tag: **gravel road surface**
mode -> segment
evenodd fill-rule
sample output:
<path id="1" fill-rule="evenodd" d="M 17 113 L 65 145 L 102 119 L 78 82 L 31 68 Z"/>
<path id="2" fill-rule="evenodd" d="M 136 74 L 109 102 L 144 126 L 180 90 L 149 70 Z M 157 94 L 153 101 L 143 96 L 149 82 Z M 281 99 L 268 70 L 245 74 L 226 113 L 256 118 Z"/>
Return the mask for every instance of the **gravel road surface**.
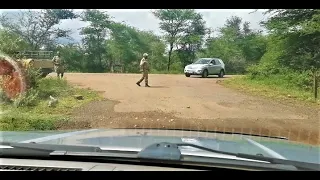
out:
<path id="1" fill-rule="evenodd" d="M 267 135 L 278 136 L 284 136 L 292 140 L 304 142 L 312 144 L 320 144 L 319 136 L 320 124 L 320 114 L 319 109 L 312 107 L 305 107 L 300 105 L 272 100 L 241 93 L 236 91 L 222 86 L 219 82 L 232 77 L 231 75 L 221 79 L 214 76 L 208 78 L 192 77 L 188 78 L 182 75 L 171 75 L 153 74 L 149 75 L 150 88 L 146 88 L 142 82 L 140 87 L 134 83 L 140 78 L 141 74 L 119 74 L 97 73 L 93 74 L 87 73 L 67 73 L 65 76 L 67 80 L 74 84 L 84 88 L 89 88 L 101 92 L 106 99 L 103 101 L 92 102 L 74 111 L 74 124 L 70 124 L 60 128 L 155 128 L 163 128 L 228 131 Z"/>

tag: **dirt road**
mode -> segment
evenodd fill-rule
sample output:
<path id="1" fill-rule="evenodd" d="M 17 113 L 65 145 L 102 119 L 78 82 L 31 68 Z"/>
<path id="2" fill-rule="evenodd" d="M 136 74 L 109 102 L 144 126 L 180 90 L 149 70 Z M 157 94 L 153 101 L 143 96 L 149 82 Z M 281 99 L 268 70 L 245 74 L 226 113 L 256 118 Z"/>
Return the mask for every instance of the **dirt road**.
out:
<path id="1" fill-rule="evenodd" d="M 163 128 L 212 130 L 240 132 L 278 136 L 284 136 L 292 140 L 301 141 L 313 144 L 320 144 L 319 135 L 320 125 L 320 116 L 319 109 L 280 102 L 273 101 L 258 97 L 247 95 L 224 87 L 216 82 L 221 79 L 215 77 L 207 78 L 192 77 L 188 78 L 182 75 L 150 75 L 149 77 L 151 88 L 140 87 L 134 83 L 140 78 L 140 74 L 79 74 L 65 74 L 67 80 L 74 84 L 102 92 L 104 97 L 109 100 L 104 101 L 94 102 L 78 109 L 74 113 L 74 120 L 77 122 L 72 127 L 113 128 L 111 127 L 124 128 L 132 127 L 141 128 Z M 231 78 L 230 75 L 225 78 Z"/>

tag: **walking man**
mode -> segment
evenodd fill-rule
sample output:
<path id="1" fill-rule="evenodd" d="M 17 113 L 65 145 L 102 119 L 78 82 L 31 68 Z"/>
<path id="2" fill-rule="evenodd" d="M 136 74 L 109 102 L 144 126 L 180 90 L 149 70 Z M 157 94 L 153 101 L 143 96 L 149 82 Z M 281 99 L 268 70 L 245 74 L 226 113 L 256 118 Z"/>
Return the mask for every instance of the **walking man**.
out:
<path id="1" fill-rule="evenodd" d="M 142 72 L 142 76 L 140 80 L 136 83 L 139 87 L 140 85 L 140 84 L 144 79 L 145 81 L 145 87 L 151 87 L 148 84 L 148 75 L 150 68 L 149 70 L 148 55 L 149 54 L 145 53 L 144 52 L 143 57 L 140 62 L 140 71 Z"/>
<path id="2" fill-rule="evenodd" d="M 64 74 L 64 65 L 62 60 L 60 56 L 60 52 L 58 51 L 56 55 L 55 57 L 54 55 L 52 62 L 53 60 L 54 68 L 55 72 L 57 73 L 57 77 L 59 78 L 63 78 Z"/>

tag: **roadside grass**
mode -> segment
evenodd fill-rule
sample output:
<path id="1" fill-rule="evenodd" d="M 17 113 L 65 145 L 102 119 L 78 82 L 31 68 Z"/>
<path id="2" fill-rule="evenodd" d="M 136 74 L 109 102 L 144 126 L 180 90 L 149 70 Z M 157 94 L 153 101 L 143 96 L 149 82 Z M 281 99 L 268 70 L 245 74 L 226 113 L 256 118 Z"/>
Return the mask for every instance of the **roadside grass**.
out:
<path id="1" fill-rule="evenodd" d="M 225 86 L 255 95 L 257 95 L 280 100 L 292 100 L 306 103 L 312 105 L 320 105 L 320 97 L 316 102 L 313 95 L 312 90 L 307 90 L 292 84 L 285 79 L 279 76 L 275 75 L 276 76 L 271 76 L 267 78 L 261 78 L 253 79 L 248 76 L 241 76 L 228 79 L 223 81 L 222 84 Z M 320 89 L 318 93 L 320 95 Z"/>
<path id="2" fill-rule="evenodd" d="M 17 106 L 11 102 L 4 103 L 3 101 L 1 104 L 1 108 L 4 113 L 0 117 L 0 130 L 4 131 L 43 130 L 55 130 L 57 127 L 57 123 L 61 121 L 69 121 L 71 113 L 73 109 L 78 107 L 89 102 L 102 99 L 98 92 L 93 91 L 88 89 L 83 89 L 71 86 L 66 80 L 61 80 L 53 77 L 49 77 L 40 80 L 37 87 L 32 91 L 36 92 L 37 97 L 36 99 L 32 99 L 33 103 L 27 102 L 19 106 Z M 50 95 L 58 99 L 58 104 L 54 107 L 48 107 L 49 97 Z M 77 100 L 73 95 L 79 95 L 83 96 L 83 100 Z"/>

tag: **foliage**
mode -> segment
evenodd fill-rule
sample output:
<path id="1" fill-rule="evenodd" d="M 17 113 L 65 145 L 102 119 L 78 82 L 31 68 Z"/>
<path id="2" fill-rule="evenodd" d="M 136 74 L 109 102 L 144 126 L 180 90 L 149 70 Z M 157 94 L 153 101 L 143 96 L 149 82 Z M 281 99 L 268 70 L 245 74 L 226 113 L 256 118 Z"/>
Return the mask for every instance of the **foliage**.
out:
<path id="1" fill-rule="evenodd" d="M 266 51 L 266 39 L 261 33 L 261 32 L 250 29 L 249 22 L 242 22 L 241 18 L 233 16 L 226 22 L 225 26 L 219 29 L 220 36 L 209 39 L 207 44 L 207 48 L 204 54 L 208 57 L 216 57 L 220 58 L 225 61 L 226 67 L 226 71 L 229 73 L 233 73 L 244 74 L 245 70 L 249 65 L 257 63 L 259 61 Z"/>
<path id="2" fill-rule="evenodd" d="M 181 63 L 185 65 L 189 62 L 191 62 L 195 55 L 195 51 L 201 47 L 202 43 L 202 39 L 205 34 L 205 29 L 204 25 L 205 23 L 202 18 L 201 14 L 197 13 L 192 9 L 162 9 L 152 12 L 160 21 L 160 29 L 165 32 L 165 39 L 169 44 L 168 59 L 167 68 L 168 72 L 170 69 L 172 52 L 175 44 L 180 48 L 177 49 L 180 60 L 187 62 Z"/>
<path id="3" fill-rule="evenodd" d="M 17 131 L 30 130 L 28 131 L 37 130 L 55 130 L 55 122 L 59 120 L 59 116 L 35 114 L 29 113 L 23 113 L 16 111 L 18 110 L 13 110 L 13 112 L 3 114 L 0 119 L 0 130 L 11 131 Z"/>
<path id="4" fill-rule="evenodd" d="M 39 91 L 35 89 L 29 89 L 26 93 L 22 94 L 20 94 L 15 100 L 14 98 L 13 105 L 15 107 L 32 106 L 33 106 L 37 105 L 38 101 L 38 95 Z"/>
<path id="5" fill-rule="evenodd" d="M 4 53 L 5 54 L 11 55 L 18 51 L 22 49 L 28 49 L 28 43 L 22 39 L 19 35 L 9 31 L 8 30 L 0 29 L 0 51 Z"/>
<path id="6" fill-rule="evenodd" d="M 102 59 L 103 59 L 103 55 L 107 53 L 106 50 L 106 43 L 104 40 L 108 34 L 108 31 L 110 27 L 111 23 L 110 19 L 108 14 L 105 13 L 98 10 L 85 10 L 81 18 L 82 21 L 89 22 L 90 24 L 89 26 L 82 28 L 81 33 L 79 34 L 84 35 L 84 38 L 82 39 L 84 47 L 85 47 L 88 54 L 87 58 L 91 60 L 87 62 L 87 67 L 90 73 L 92 71 L 102 72 L 105 67 L 103 64 Z"/>
<path id="7" fill-rule="evenodd" d="M 30 11 L 32 10 L 25 11 L 21 11 L 16 16 L 10 17 L 11 14 L 5 13 L 0 16 L 0 24 L 5 30 L 17 35 L 30 46 L 28 49 L 35 50 L 44 47 L 48 49 L 52 48 L 56 39 L 58 38 L 65 37 L 63 38 L 69 37 L 70 30 L 65 30 L 55 27 L 63 20 L 68 19 L 72 19 L 77 17 L 72 10 L 62 9 L 47 9 L 39 11 Z"/>
<path id="8" fill-rule="evenodd" d="M 239 77 L 225 80 L 223 83 L 224 86 L 232 88 L 249 93 L 251 95 L 255 95 L 267 97 L 271 98 L 274 100 L 282 101 L 284 100 L 295 101 L 299 100 L 300 104 L 305 102 L 311 105 L 320 105 L 320 100 L 318 100 L 316 104 L 313 97 L 312 99 L 312 95 L 311 91 L 307 90 L 299 84 L 303 84 L 303 79 L 309 77 L 305 74 L 293 73 L 289 75 L 283 74 L 276 74 L 272 75 L 267 78 L 259 77 L 252 79 L 246 76 Z M 295 81 L 299 80 L 300 82 Z"/>
<path id="9" fill-rule="evenodd" d="M 45 100 L 49 100 L 49 96 L 57 97 L 63 95 L 63 93 L 69 90 L 70 88 L 65 80 L 58 80 L 50 78 L 48 79 L 43 79 L 31 77 L 30 79 L 32 79 L 35 81 L 33 86 L 30 87 L 25 93 L 20 95 L 16 98 L 14 99 L 12 103 L 14 107 L 25 107 L 34 106 L 38 105 L 39 102 L 45 99 Z M 10 104 L 12 102 L 10 101 L 5 101 Z"/>
<path id="10" fill-rule="evenodd" d="M 284 53 L 281 59 L 280 63 L 294 69 L 301 70 L 316 69 L 320 69 L 320 52 L 319 48 L 320 44 L 320 30 L 319 21 L 320 11 L 316 9 L 271 9 L 266 13 L 271 13 L 273 16 L 268 19 L 264 24 L 267 29 L 278 36 L 283 40 L 284 44 Z"/>
<path id="11" fill-rule="evenodd" d="M 0 90 L 0 105 L 1 105 L 5 103 L 10 103 L 11 102 L 10 98 L 8 98 L 5 92 L 1 89 Z"/>
<path id="12" fill-rule="evenodd" d="M 1 104 L 2 109 L 5 113 L 0 116 L 0 130 L 13 130 L 17 131 L 22 130 L 54 130 L 59 127 L 59 123 L 68 121 L 73 108 L 78 107 L 84 104 L 94 100 L 98 100 L 101 98 L 98 93 L 85 89 L 76 88 L 69 85 L 66 80 L 63 80 L 55 78 L 45 78 L 38 81 L 38 87 L 31 89 L 14 101 L 8 101 L 4 104 Z M 48 107 L 48 103 L 50 95 L 58 99 L 60 101 L 56 107 Z M 85 99 L 80 101 L 75 99 L 72 95 L 82 95 Z"/>

